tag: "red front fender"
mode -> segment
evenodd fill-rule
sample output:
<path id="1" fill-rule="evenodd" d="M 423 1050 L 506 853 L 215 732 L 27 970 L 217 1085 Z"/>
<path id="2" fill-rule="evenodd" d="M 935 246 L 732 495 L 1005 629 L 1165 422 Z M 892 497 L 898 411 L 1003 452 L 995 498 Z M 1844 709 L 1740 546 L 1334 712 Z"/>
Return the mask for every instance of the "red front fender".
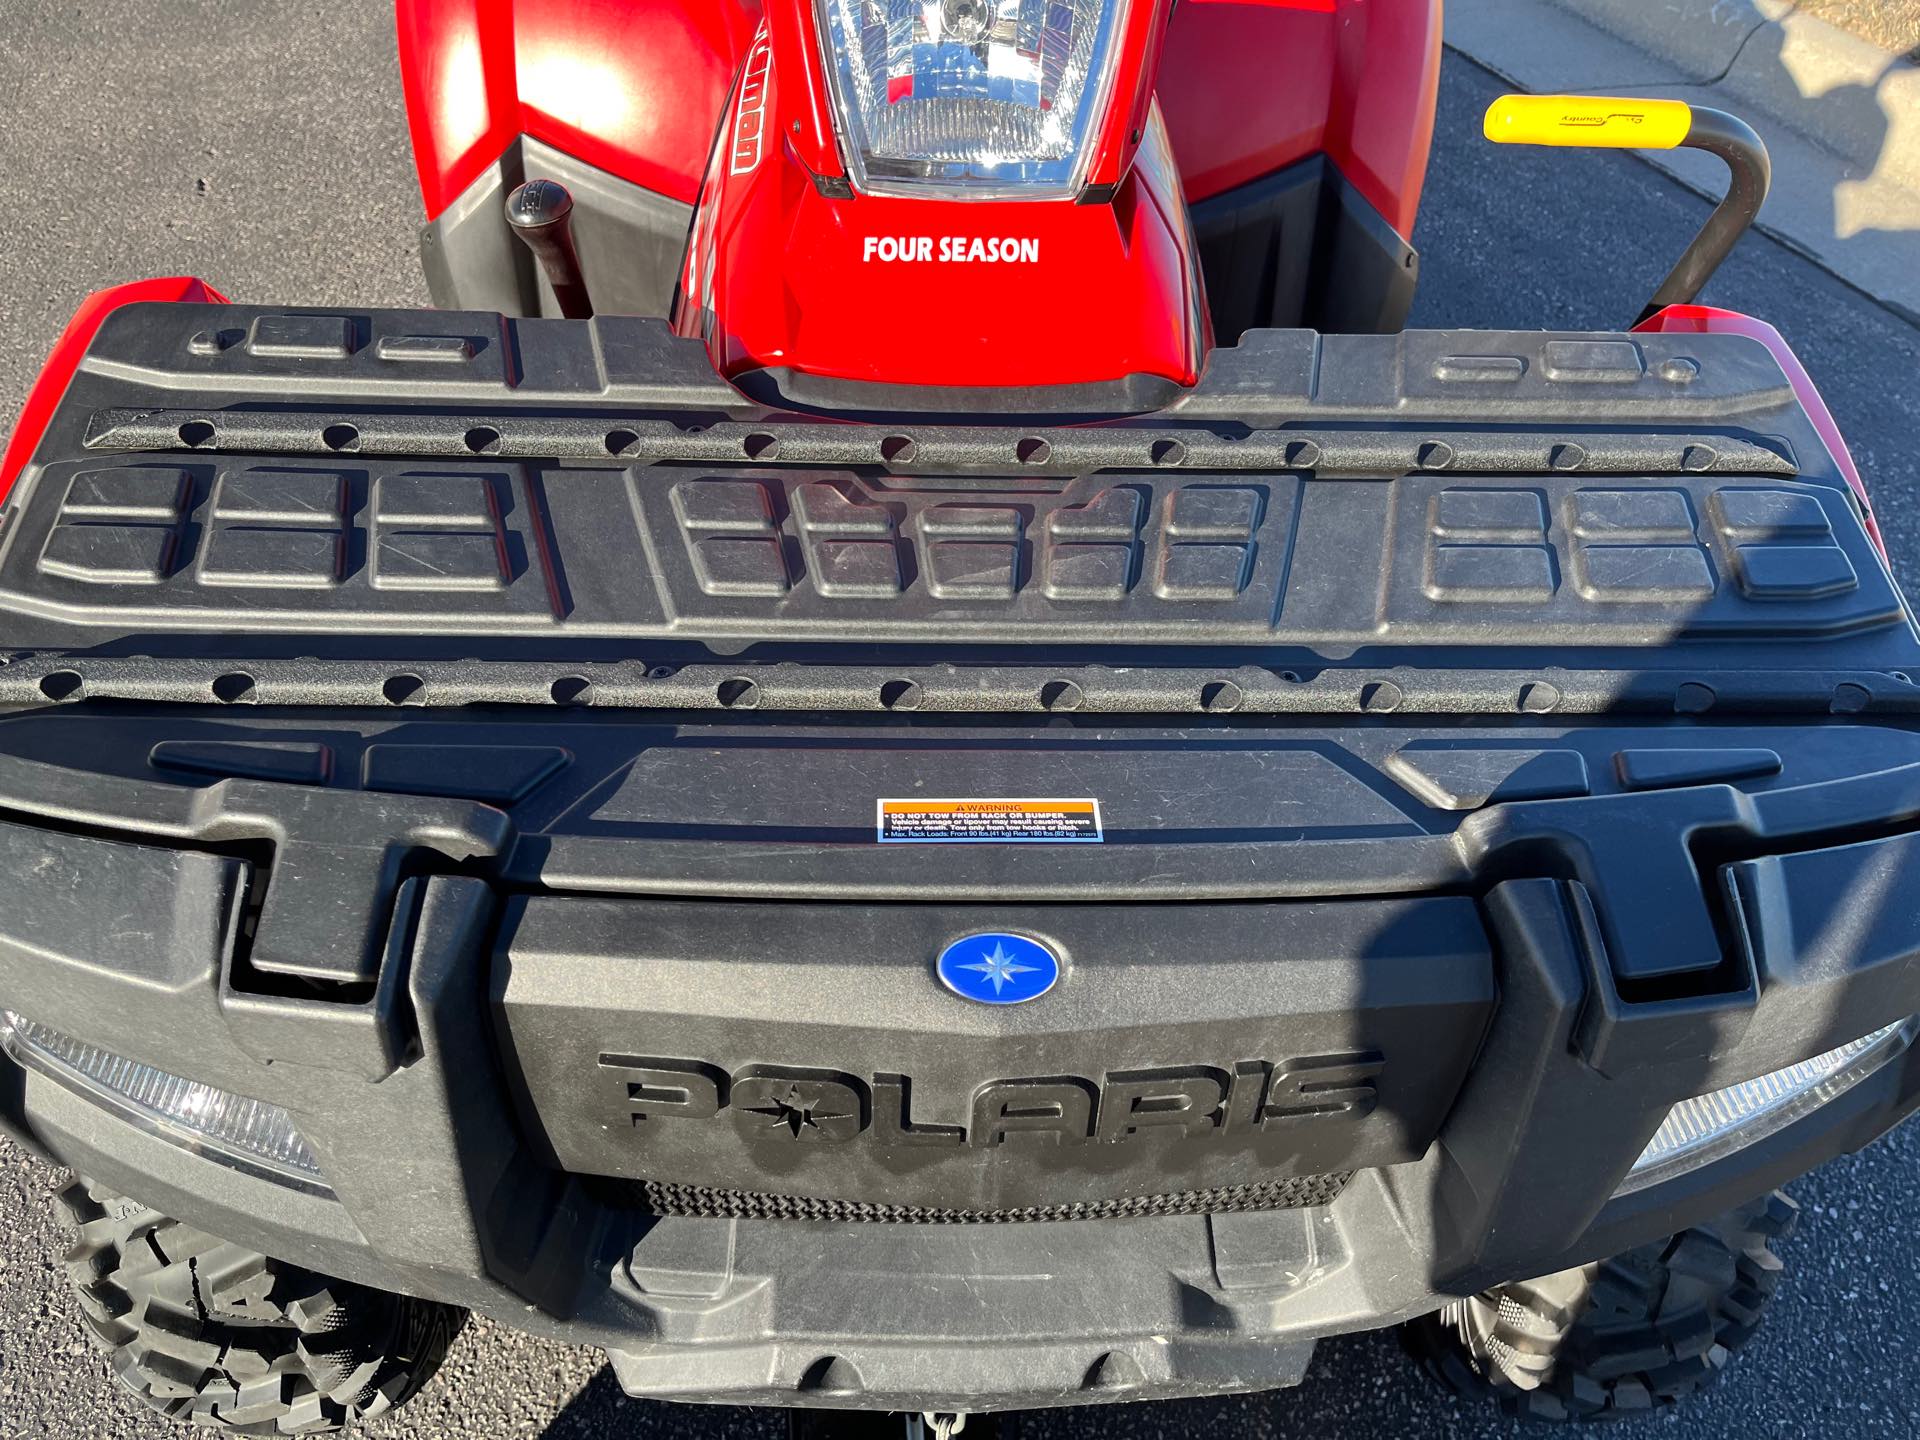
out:
<path id="1" fill-rule="evenodd" d="M 10 440 L 0 461 L 0 500 L 5 497 L 30 458 L 89 345 L 106 317 L 121 306 L 147 301 L 227 303 L 227 298 L 197 278 L 180 276 L 134 281 L 94 292 L 83 301 L 59 337 L 28 394 Z"/>
<path id="2" fill-rule="evenodd" d="M 1689 304 L 1666 307 L 1635 327 L 1636 331 L 1659 333 L 1719 333 L 1745 335 L 1765 345 L 1780 365 L 1801 404 L 1857 498 L 1869 536 L 1884 560 L 1887 556 L 1886 546 L 1873 512 L 1871 498 L 1841 432 L 1807 370 L 1775 326 L 1743 313 L 1714 307 Z"/>

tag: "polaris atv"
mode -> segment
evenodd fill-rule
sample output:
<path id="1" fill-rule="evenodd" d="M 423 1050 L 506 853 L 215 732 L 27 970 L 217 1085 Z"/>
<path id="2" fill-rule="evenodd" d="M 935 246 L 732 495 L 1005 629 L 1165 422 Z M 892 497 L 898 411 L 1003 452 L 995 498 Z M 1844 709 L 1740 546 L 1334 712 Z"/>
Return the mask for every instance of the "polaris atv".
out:
<path id="1" fill-rule="evenodd" d="M 1764 323 L 1691 303 L 1765 195 L 1765 151 L 1736 119 L 1669 101 L 1508 97 L 1487 115 L 1495 141 L 1707 148 L 1729 162 L 1731 191 L 1629 333 L 1401 332 L 1438 68 L 1439 5 L 1325 0 L 628 0 L 401 0 L 400 47 L 427 208 L 433 311 L 232 306 L 198 280 L 149 280 L 89 300 L 49 361 L 0 469 L 0 862 L 0 1122 L 73 1170 L 69 1267 L 86 1324 L 127 1386 L 162 1413 L 243 1434 L 310 1433 L 386 1412 L 428 1379 L 468 1311 L 605 1351 L 634 1395 L 793 1407 L 796 1428 L 976 1433 L 1004 1410 L 1290 1386 L 1321 1337 L 1400 1323 L 1440 1379 L 1534 1417 L 1614 1416 L 1664 1405 L 1709 1381 L 1759 1324 L 1794 1210 L 1774 1186 L 1881 1134 L 1919 1105 L 1920 644 L 1856 471 L 1805 370 Z"/>

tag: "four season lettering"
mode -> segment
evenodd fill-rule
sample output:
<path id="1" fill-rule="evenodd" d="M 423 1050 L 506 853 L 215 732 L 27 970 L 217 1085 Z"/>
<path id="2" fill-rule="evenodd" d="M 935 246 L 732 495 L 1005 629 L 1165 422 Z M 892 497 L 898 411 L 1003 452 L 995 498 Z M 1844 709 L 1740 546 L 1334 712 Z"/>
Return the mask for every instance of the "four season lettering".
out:
<path id="1" fill-rule="evenodd" d="M 862 257 L 864 261 L 934 263 L 1038 263 L 1041 243 L 1034 237 L 890 236 L 864 236 Z"/>

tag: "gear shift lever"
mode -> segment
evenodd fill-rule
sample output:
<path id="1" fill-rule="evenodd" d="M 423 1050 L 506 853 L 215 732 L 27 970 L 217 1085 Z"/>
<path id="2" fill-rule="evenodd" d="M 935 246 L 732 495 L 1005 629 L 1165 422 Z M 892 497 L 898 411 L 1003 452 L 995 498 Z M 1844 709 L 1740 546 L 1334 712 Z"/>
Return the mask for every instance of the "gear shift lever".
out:
<path id="1" fill-rule="evenodd" d="M 563 317 L 571 319 L 591 318 L 593 311 L 571 230 L 572 197 L 564 185 L 549 179 L 533 179 L 515 188 L 506 202 L 506 219 L 516 235 L 536 256 L 551 286 Z"/>

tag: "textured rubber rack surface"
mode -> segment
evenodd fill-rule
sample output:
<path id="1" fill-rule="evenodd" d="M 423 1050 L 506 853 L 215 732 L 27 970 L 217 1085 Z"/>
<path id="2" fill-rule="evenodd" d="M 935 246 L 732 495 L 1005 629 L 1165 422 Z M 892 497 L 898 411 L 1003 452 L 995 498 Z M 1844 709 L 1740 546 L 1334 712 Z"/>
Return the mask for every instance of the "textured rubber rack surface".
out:
<path id="1" fill-rule="evenodd" d="M 1920 689 L 1905 672 L 1701 670 L 1621 676 L 1610 672 L 1328 669 L 1313 675 L 1252 667 L 1119 669 L 1094 666 L 858 666 L 795 663 L 673 666 L 631 662 L 576 664 L 464 661 L 389 663 L 303 659 L 197 660 L 20 654 L 0 663 L 0 704 L 118 700 L 219 705 L 441 707 L 471 705 L 575 706 L 661 710 L 859 711 L 909 713 L 1269 714 L 1273 715 L 1458 714 L 1920 714 Z"/>
<path id="2" fill-rule="evenodd" d="M 1092 469 L 1179 468 L 1385 478 L 1415 472 L 1797 475 L 1799 466 L 1781 444 L 1711 433 L 1643 434 L 1579 430 L 1493 432 L 1453 430 L 1431 421 L 1412 431 L 1255 431 L 1241 437 L 1194 430 L 825 425 L 812 421 L 729 422 L 695 429 L 641 416 L 586 419 L 512 414 L 391 415 L 365 411 L 287 413 L 106 409 L 90 416 L 84 444 L 91 451 L 228 452 L 263 455 L 551 458 L 882 466 L 905 473 L 950 470 L 1072 475 Z"/>
<path id="3" fill-rule="evenodd" d="M 1201 383 L 1158 412 L 1099 418 L 1057 410 L 1025 391 L 1018 416 L 837 418 L 765 411 L 712 375 L 702 346 L 637 319 L 511 321 L 466 313 L 152 305 L 117 310 L 103 326 L 6 508 L 0 564 L 0 703 L 111 699 L 274 705 L 563 705 L 702 710 L 1319 714 L 1854 713 L 1909 705 L 1920 643 L 1855 499 L 1770 353 L 1742 337 L 1415 331 L 1387 337 L 1261 331 L 1214 355 Z"/>

